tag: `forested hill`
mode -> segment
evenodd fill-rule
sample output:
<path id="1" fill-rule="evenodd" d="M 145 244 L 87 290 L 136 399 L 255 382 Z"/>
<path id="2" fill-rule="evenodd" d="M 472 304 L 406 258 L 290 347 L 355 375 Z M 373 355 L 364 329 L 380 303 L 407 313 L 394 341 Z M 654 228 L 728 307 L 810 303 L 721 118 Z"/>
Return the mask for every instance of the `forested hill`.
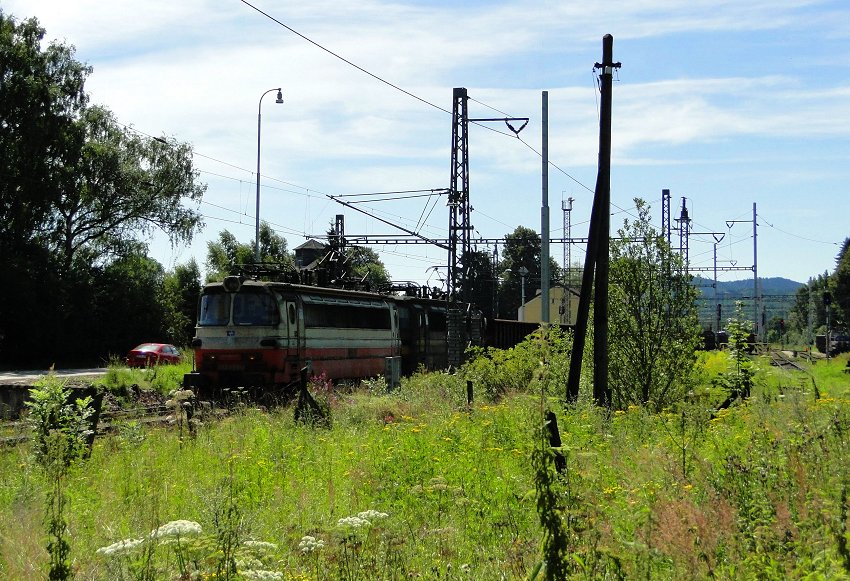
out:
<path id="1" fill-rule="evenodd" d="M 772 277 L 768 278 L 760 278 L 759 281 L 762 295 L 795 295 L 798 289 L 806 284 L 780 277 Z M 753 278 L 734 281 L 718 281 L 718 295 L 723 298 L 733 298 L 752 297 L 754 289 Z M 704 296 L 713 297 L 712 279 L 700 277 L 694 277 L 694 283 L 701 291 Z"/>
<path id="2" fill-rule="evenodd" d="M 766 324 L 774 318 L 787 319 L 795 300 L 796 292 L 805 284 L 781 277 L 759 278 L 765 320 Z M 736 302 L 742 302 L 746 318 L 751 318 L 754 289 L 753 278 L 733 281 L 717 281 L 717 300 L 721 305 L 721 317 L 722 325 L 730 317 L 734 316 Z M 695 277 L 693 282 L 700 292 L 698 303 L 701 322 L 707 327 L 716 321 L 716 305 L 712 278 Z"/>

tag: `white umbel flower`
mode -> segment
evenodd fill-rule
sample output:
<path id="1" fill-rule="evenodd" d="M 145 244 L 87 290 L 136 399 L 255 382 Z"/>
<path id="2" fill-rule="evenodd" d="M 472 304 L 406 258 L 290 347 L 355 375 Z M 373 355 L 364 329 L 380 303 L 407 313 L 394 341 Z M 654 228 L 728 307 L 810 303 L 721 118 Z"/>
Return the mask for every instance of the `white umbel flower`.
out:
<path id="1" fill-rule="evenodd" d="M 276 544 L 268 542 L 262 541 L 251 540 L 247 540 L 243 542 L 244 546 L 249 548 L 263 551 L 264 550 L 268 550 L 270 551 L 275 550 L 278 548 Z"/>
<path id="2" fill-rule="evenodd" d="M 198 535 L 202 533 L 201 525 L 197 522 L 185 520 L 176 520 L 167 523 L 152 531 L 150 536 L 153 538 L 172 537 L 178 537 Z"/>
<path id="3" fill-rule="evenodd" d="M 249 570 L 240 571 L 241 576 L 251 581 L 282 581 L 284 578 L 283 573 L 265 570 Z"/>
<path id="4" fill-rule="evenodd" d="M 313 552 L 318 550 L 324 547 L 325 545 L 324 541 L 316 538 L 312 536 L 306 535 L 301 540 L 299 544 L 299 548 L 301 552 L 305 554 Z"/>
<path id="5" fill-rule="evenodd" d="M 345 517 L 338 520 L 337 525 L 339 527 L 343 527 L 357 529 L 357 528 L 366 527 L 371 525 L 370 521 L 364 518 L 357 516 L 352 516 L 350 517 Z"/>
<path id="6" fill-rule="evenodd" d="M 125 539 L 104 547 L 98 548 L 96 551 L 97 554 L 101 554 L 107 556 L 114 556 L 128 553 L 132 551 L 144 542 L 144 539 Z"/>
<path id="7" fill-rule="evenodd" d="M 383 519 L 388 518 L 389 514 L 370 509 L 369 510 L 358 513 L 357 517 L 371 522 L 371 521 Z"/>

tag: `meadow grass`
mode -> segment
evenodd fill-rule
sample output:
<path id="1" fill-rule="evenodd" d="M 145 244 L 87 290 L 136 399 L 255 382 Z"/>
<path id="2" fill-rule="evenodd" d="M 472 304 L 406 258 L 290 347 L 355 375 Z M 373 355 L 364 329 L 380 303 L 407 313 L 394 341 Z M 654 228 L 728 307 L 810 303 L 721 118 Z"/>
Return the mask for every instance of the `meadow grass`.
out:
<path id="1" fill-rule="evenodd" d="M 130 429 L 97 439 L 91 457 L 72 466 L 67 478 L 67 518 L 73 568 L 79 579 L 524 579 L 540 564 L 544 532 L 538 515 L 541 480 L 531 459 L 537 447 L 544 409 L 557 413 L 566 470 L 547 482 L 568 558 L 559 566 L 564 578 L 735 579 L 850 578 L 847 487 L 850 482 L 850 410 L 845 358 L 812 366 L 819 399 L 809 377 L 758 364 L 758 388 L 747 402 L 716 412 L 717 392 L 710 379 L 725 369 L 721 353 L 703 355 L 698 363 L 701 383 L 683 404 L 657 414 L 638 406 L 608 413 L 583 400 L 566 408 L 557 399 L 514 389 L 467 408 L 464 378 L 447 373 L 417 374 L 393 394 L 379 395 L 363 390 L 333 394 L 331 428 L 313 428 L 295 423 L 291 408 L 265 412 L 242 406 L 226 419 L 203 422 L 194 438 L 179 438 L 177 428 Z M 0 579 L 36 579 L 44 576 L 47 555 L 41 518 L 49 484 L 26 445 L 0 451 Z M 151 533 L 171 521 L 190 521 L 201 526 L 201 534 L 151 538 Z"/>

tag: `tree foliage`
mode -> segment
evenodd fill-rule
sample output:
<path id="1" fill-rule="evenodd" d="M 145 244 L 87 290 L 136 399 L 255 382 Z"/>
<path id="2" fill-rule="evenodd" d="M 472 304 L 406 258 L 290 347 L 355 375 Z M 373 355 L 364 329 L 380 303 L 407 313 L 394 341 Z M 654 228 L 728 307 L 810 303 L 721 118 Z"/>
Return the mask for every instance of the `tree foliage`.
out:
<path id="1" fill-rule="evenodd" d="M 19 21 L 0 10 L 0 240 L 0 254 L 5 259 L 0 274 L 0 288 L 4 288 L 4 300 L 0 302 L 0 361 L 17 365 L 84 364 L 103 363 L 109 354 L 121 354 L 138 342 L 163 340 L 163 268 L 147 256 L 146 239 L 155 231 L 165 232 L 174 245 L 189 241 L 201 224 L 200 214 L 191 207 L 199 201 L 206 187 L 198 182 L 190 145 L 141 135 L 120 124 L 106 107 L 90 105 L 84 83 L 93 69 L 76 60 L 73 46 L 45 41 L 45 32 L 35 19 Z"/>
<path id="2" fill-rule="evenodd" d="M 0 217 L 0 249 L 6 251 L 31 240 L 48 219 L 59 194 L 58 184 L 64 179 L 68 145 L 72 139 L 76 122 L 89 100 L 83 86 L 92 69 L 74 60 L 74 48 L 52 42 L 42 49 L 45 32 L 34 18 L 18 22 L 0 8 Z"/>
<path id="3" fill-rule="evenodd" d="M 223 230 L 216 241 L 207 242 L 207 281 L 223 280 L 226 276 L 239 274 L 243 266 L 254 263 L 254 248 L 255 244 L 253 239 L 247 243 L 239 242 L 234 235 L 227 230 Z M 265 221 L 260 224 L 260 254 L 262 264 L 272 265 L 282 270 L 292 270 L 294 266 L 294 256 L 288 251 L 286 239 L 276 233 Z"/>
<path id="4" fill-rule="evenodd" d="M 377 252 L 370 248 L 362 246 L 349 246 L 345 249 L 343 261 L 351 277 L 361 281 L 370 288 L 377 289 L 386 287 L 390 282 L 390 276 L 385 266 L 381 260 Z"/>
<path id="5" fill-rule="evenodd" d="M 65 269 L 69 269 L 78 254 L 88 263 L 122 255 L 128 243 L 136 242 L 156 230 L 165 232 L 173 244 L 188 242 L 202 223 L 198 212 L 184 206 L 184 201 L 199 202 L 206 187 L 197 182 L 197 171 L 192 168 L 192 148 L 188 145 L 143 137 L 119 125 L 110 111 L 102 107 L 88 107 L 76 122 L 77 141 L 69 148 L 64 179 L 60 187 L 48 233 L 56 252 L 63 257 Z"/>
<path id="6" fill-rule="evenodd" d="M 836 258 L 836 268 L 833 274 L 834 290 L 834 300 L 833 309 L 836 315 L 835 320 L 837 324 L 846 326 L 850 324 L 850 238 L 846 238 L 843 243 L 840 251 Z"/>
<path id="7" fill-rule="evenodd" d="M 163 332 L 168 342 L 178 345 L 187 345 L 194 335 L 195 322 L 197 317 L 197 307 L 201 289 L 201 277 L 199 268 L 196 261 L 192 259 L 184 265 L 178 265 L 172 270 L 166 273 L 163 280 L 162 291 L 159 296 L 163 315 Z"/>
<path id="8" fill-rule="evenodd" d="M 795 297 L 795 303 L 790 312 L 789 323 L 792 328 L 806 338 L 807 342 L 812 342 L 815 338 L 809 335 L 809 328 L 814 336 L 826 323 L 826 307 L 823 300 L 824 292 L 831 289 L 831 278 L 828 273 L 824 273 L 809 279 L 807 284 L 799 288 Z"/>
<path id="9" fill-rule="evenodd" d="M 513 233 L 505 235 L 505 242 L 502 260 L 498 269 L 501 279 L 498 296 L 499 312 L 504 318 L 514 318 L 520 306 L 522 297 L 522 277 L 519 270 L 524 267 L 529 272 L 525 277 L 525 298 L 527 302 L 535 296 L 537 290 L 541 288 L 541 259 L 542 243 L 541 236 L 532 229 L 522 226 L 518 226 Z M 550 255 L 550 283 L 561 280 L 561 269 Z"/>
<path id="10" fill-rule="evenodd" d="M 480 251 L 473 251 L 461 256 L 462 274 L 460 285 L 462 296 L 466 297 L 481 310 L 484 316 L 491 317 L 495 315 L 495 303 L 498 281 L 495 273 L 493 259 L 488 252 Z"/>
<path id="11" fill-rule="evenodd" d="M 627 220 L 618 232 L 619 238 L 611 241 L 609 316 L 609 367 L 612 402 L 619 409 L 631 404 L 648 404 L 658 409 L 680 399 L 690 386 L 690 376 L 695 360 L 695 351 L 700 335 L 696 304 L 697 291 L 692 285 L 679 255 L 673 253 L 665 238 L 651 225 L 648 205 L 636 198 L 637 220 Z"/>

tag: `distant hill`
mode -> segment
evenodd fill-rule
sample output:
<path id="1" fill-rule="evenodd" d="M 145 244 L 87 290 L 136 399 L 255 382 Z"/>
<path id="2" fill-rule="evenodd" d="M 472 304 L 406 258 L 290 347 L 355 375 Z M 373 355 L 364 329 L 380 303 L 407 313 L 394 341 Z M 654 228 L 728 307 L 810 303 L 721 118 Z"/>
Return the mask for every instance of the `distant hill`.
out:
<path id="1" fill-rule="evenodd" d="M 805 284 L 777 276 L 769 278 L 759 278 L 765 322 L 769 322 L 773 317 L 786 318 L 794 304 L 796 293 Z M 736 302 L 742 302 L 745 316 L 752 319 L 754 286 L 753 278 L 734 281 L 717 281 L 717 300 L 721 305 L 721 326 L 724 326 L 727 319 L 734 315 Z M 700 292 L 698 303 L 700 320 L 704 326 L 714 325 L 717 318 L 713 280 L 702 277 L 695 277 L 693 282 Z"/>

